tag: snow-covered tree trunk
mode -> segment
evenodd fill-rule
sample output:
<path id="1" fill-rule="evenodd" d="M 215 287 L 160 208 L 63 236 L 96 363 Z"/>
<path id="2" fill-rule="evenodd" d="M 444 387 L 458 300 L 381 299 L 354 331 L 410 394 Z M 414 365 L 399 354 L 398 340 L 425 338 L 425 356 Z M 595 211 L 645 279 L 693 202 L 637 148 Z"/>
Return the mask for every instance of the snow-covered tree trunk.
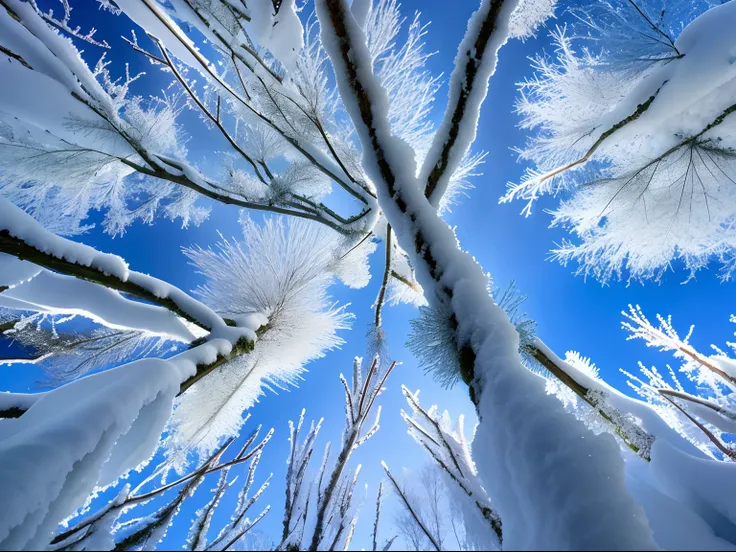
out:
<path id="1" fill-rule="evenodd" d="M 468 384 L 481 421 L 474 447 L 480 473 L 504 520 L 506 544 L 511 548 L 655 548 L 645 514 L 626 490 L 619 448 L 610 438 L 593 436 L 578 422 L 569 418 L 555 399 L 546 395 L 542 380 L 524 368 L 518 354 L 518 335 L 505 314 L 493 301 L 487 290 L 487 278 L 471 256 L 458 248 L 454 234 L 424 195 L 425 183 L 417 179 L 411 146 L 392 134 L 387 115 L 389 99 L 372 72 L 372 62 L 363 33 L 343 0 L 319 0 L 317 4 L 324 44 L 335 68 L 339 90 L 355 125 L 363 147 L 364 167 L 377 189 L 378 200 L 402 247 L 409 252 L 430 306 L 444 305 L 453 314 L 448 323 L 456 327 L 461 377 Z M 453 158 L 462 157 L 474 138 L 478 111 L 496 64 L 496 53 L 508 37 L 508 22 L 516 3 L 484 0 L 470 21 L 467 34 L 459 50 L 456 72 L 451 80 L 451 95 L 459 93 L 454 87 L 470 87 L 464 94 L 473 100 L 459 123 L 463 139 L 450 146 Z M 462 68 L 467 58 L 478 60 L 474 80 Z M 440 133 L 434 139 L 448 145 L 451 133 Z"/>

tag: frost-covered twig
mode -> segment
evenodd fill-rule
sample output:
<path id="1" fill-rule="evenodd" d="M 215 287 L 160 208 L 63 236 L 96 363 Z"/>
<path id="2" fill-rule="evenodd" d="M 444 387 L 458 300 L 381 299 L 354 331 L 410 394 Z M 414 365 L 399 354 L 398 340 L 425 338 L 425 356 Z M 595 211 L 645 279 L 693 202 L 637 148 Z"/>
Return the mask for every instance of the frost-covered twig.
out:
<path id="1" fill-rule="evenodd" d="M 299 436 L 303 424 L 306 411 L 303 408 L 297 423 L 289 422 L 290 437 L 289 435 L 290 449 L 287 461 L 286 486 L 286 495 L 283 524 L 283 529 L 280 544 L 275 549 L 279 550 L 290 544 L 301 524 L 305 523 L 307 511 L 309 490 L 305 491 L 303 487 L 304 479 L 308 465 L 311 459 L 315 442 L 321 426 L 322 419 L 316 425 L 312 423 L 302 443 Z"/>
<path id="2" fill-rule="evenodd" d="M 660 394 L 664 397 L 666 401 L 670 403 L 698 428 L 718 450 L 728 457 L 733 461 L 736 461 L 736 451 L 727 446 L 710 431 L 705 425 L 700 422 L 690 414 L 674 400 L 660 390 Z"/>
<path id="3" fill-rule="evenodd" d="M 376 552 L 378 544 L 377 542 L 378 536 L 378 529 L 380 516 L 382 496 L 383 488 L 383 481 L 381 481 L 378 488 L 376 502 L 376 511 L 375 518 L 373 526 L 372 541 L 372 548 L 373 552 Z"/>
<path id="4" fill-rule="evenodd" d="M 384 303 L 387 288 L 390 276 L 392 272 L 391 263 L 391 256 L 392 246 L 391 237 L 392 231 L 389 223 L 386 227 L 385 248 L 386 248 L 384 273 L 382 282 L 374 308 L 375 312 L 374 319 L 374 324 L 376 331 L 380 331 L 381 325 L 381 313 Z"/>
<path id="5" fill-rule="evenodd" d="M 491 504 L 490 499 L 479 480 L 475 466 L 472 460 L 469 445 L 465 439 L 464 430 L 464 419 L 462 415 L 458 418 L 457 427 L 452 430 L 448 413 L 440 414 L 436 405 L 432 406 L 429 411 L 425 410 L 419 402 L 418 392 L 412 393 L 403 385 L 402 392 L 412 411 L 411 416 L 402 410 L 401 415 L 409 428 L 408 432 L 429 454 L 433 460 L 460 490 L 461 494 L 469 498 L 496 537 L 499 548 L 503 541 L 502 522 L 501 517 Z"/>
<path id="6" fill-rule="evenodd" d="M 349 385 L 341 374 L 341 380 L 345 390 L 346 412 L 346 421 L 341 448 L 324 490 L 318 489 L 318 500 L 315 527 L 310 540 L 310 550 L 316 550 L 324 539 L 329 525 L 327 518 L 330 511 L 338 509 L 340 503 L 339 488 L 343 479 L 343 473 L 353 452 L 373 436 L 378 431 L 381 410 L 379 406 L 376 415 L 376 420 L 368 431 L 363 434 L 363 426 L 371 413 L 376 399 L 383 390 L 388 377 L 396 365 L 393 361 L 385 370 L 381 370 L 380 358 L 374 357 L 367 372 L 363 375 L 362 358 L 354 359 L 352 385 Z M 339 519 L 343 520 L 345 514 L 341 514 Z"/>
<path id="7" fill-rule="evenodd" d="M 727 385 L 736 390 L 736 379 L 718 366 L 711 358 L 705 357 L 689 344 L 689 339 L 693 329 L 693 326 L 683 340 L 671 324 L 671 317 L 665 318 L 657 314 L 659 325 L 655 327 L 644 314 L 640 306 L 629 305 L 629 312 L 622 311 L 622 315 L 628 320 L 621 323 L 622 327 L 630 333 L 626 340 L 637 339 L 643 339 L 649 347 L 656 347 L 663 351 L 672 351 L 676 357 L 693 361 L 716 375 Z"/>
<path id="8" fill-rule="evenodd" d="M 96 33 L 96 28 L 90 29 L 86 34 L 82 34 L 80 26 L 73 28 L 69 25 L 71 14 L 71 7 L 68 0 L 60 0 L 64 10 L 64 16 L 61 20 L 55 17 L 52 8 L 47 12 L 43 12 L 38 6 L 35 0 L 30 0 L 30 2 L 46 22 L 72 36 L 90 44 L 106 49 L 110 49 L 110 45 L 104 39 L 101 43 L 93 38 Z"/>

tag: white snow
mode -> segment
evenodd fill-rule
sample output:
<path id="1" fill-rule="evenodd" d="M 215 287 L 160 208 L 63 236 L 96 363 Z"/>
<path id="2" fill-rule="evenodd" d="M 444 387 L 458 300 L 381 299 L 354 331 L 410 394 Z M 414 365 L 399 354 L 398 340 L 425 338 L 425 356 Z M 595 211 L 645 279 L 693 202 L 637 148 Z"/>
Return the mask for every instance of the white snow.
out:
<path id="1" fill-rule="evenodd" d="M 28 394 L 18 393 L 0 392 L 0 410 L 7 410 L 13 408 L 18 408 L 24 410 L 29 409 L 44 393 Z"/>
<path id="2" fill-rule="evenodd" d="M 292 67 L 300 50 L 304 44 L 303 29 L 296 11 L 295 0 L 283 0 L 279 10 L 275 16 L 272 0 L 253 0 L 248 3 L 251 20 L 247 27 L 257 43 L 270 51 L 272 55 L 288 69 Z"/>
<path id="3" fill-rule="evenodd" d="M 716 536 L 714 530 L 689 504 L 671 496 L 667 484 L 662 489 L 650 466 L 637 458 L 627 458 L 626 463 L 627 486 L 638 503 L 644 508 L 656 542 L 663 550 L 735 550 L 736 546 L 730 542 Z M 682 477 L 689 477 L 689 473 L 682 473 Z"/>
<path id="4" fill-rule="evenodd" d="M 94 248 L 59 237 L 46 230 L 29 215 L 9 202 L 4 198 L 0 196 L 0 231 L 5 230 L 12 236 L 22 240 L 40 251 L 82 266 L 94 268 L 102 273 L 112 275 L 124 281 L 126 280 L 129 274 L 128 265 L 118 256 L 98 252 Z"/>
<path id="5" fill-rule="evenodd" d="M 659 486 L 674 498 L 687 505 L 712 527 L 716 534 L 732 542 L 736 533 L 736 504 L 733 499 L 736 488 L 736 464 L 695 457 L 673 447 L 667 442 L 658 440 L 653 446 L 651 468 L 653 475 Z"/>
<path id="6" fill-rule="evenodd" d="M 0 252 L 0 287 L 10 287 L 15 286 L 29 280 L 38 274 L 42 269 L 35 265 L 26 261 L 21 261 L 16 258 Z"/>
<path id="7" fill-rule="evenodd" d="M 166 335 L 183 342 L 191 342 L 196 338 L 181 319 L 165 308 L 133 301 L 125 298 L 118 292 L 99 285 L 75 278 L 42 270 L 36 277 L 29 281 L 4 292 L 3 296 L 27 303 L 29 311 L 39 308 L 45 312 L 52 312 L 60 314 L 78 314 L 92 319 L 108 327 L 126 329 L 137 329 L 161 335 Z"/>
<path id="8" fill-rule="evenodd" d="M 159 359 L 144 359 L 121 367 L 83 378 L 43 394 L 21 418 L 4 421 L 0 426 L 0 486 L 3 490 L 3 499 L 0 505 L 0 547 L 7 549 L 41 549 L 48 543 L 59 522 L 81 506 L 96 486 L 112 482 L 127 471 L 147 460 L 155 450 L 159 436 L 170 413 L 180 382 L 189 375 L 173 364 Z"/>

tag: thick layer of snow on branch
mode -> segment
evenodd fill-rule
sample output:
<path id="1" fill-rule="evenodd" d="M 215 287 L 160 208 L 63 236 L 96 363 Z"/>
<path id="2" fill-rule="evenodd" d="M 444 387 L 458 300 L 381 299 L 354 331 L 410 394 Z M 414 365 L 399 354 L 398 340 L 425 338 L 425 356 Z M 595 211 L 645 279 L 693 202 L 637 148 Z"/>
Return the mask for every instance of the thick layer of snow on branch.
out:
<path id="1" fill-rule="evenodd" d="M 42 395 L 21 418 L 4 421 L 0 430 L 0 488 L 4 497 L 0 509 L 0 542 L 5 549 L 40 549 L 47 545 L 59 522 L 70 515 L 83 504 L 95 487 L 109 484 L 131 469 L 146 461 L 155 450 L 161 432 L 171 412 L 174 398 L 182 381 L 192 374 L 181 369 L 175 364 L 160 359 L 146 359 L 78 380 Z"/>
<path id="2" fill-rule="evenodd" d="M 316 3 L 322 25 L 323 41 L 335 67 L 339 89 L 363 145 L 364 166 L 376 186 L 379 201 L 404 250 L 413 251 L 418 239 L 423 245 L 421 255 L 412 254 L 413 265 L 430 304 L 448 300 L 457 320 L 459 346 L 470 347 L 475 355 L 473 387 L 481 420 L 474 443 L 474 456 L 483 482 L 504 520 L 504 541 L 509 548 L 632 548 L 653 549 L 655 545 L 645 515 L 626 489 L 623 467 L 616 442 L 610 436 L 595 436 L 569 415 L 555 398 L 546 395 L 543 380 L 522 366 L 518 352 L 518 334 L 506 315 L 493 301 L 488 292 L 488 279 L 471 256 L 460 250 L 453 232 L 443 223 L 418 184 L 409 146 L 391 135 L 387 116 L 389 99 L 372 74 L 370 56 L 360 29 L 339 3 L 329 6 L 322 0 Z M 508 12 L 498 27 L 503 30 L 508 20 Z M 335 26 L 346 35 L 335 36 Z M 488 2 L 483 3 L 481 10 L 488 10 Z M 333 25 L 331 17 L 340 20 Z"/>
<path id="3" fill-rule="evenodd" d="M 688 441 L 684 439 L 671 427 L 660 416 L 650 405 L 643 401 L 632 398 L 619 391 L 602 380 L 583 370 L 573 362 L 562 360 L 540 340 L 536 339 L 535 344 L 548 357 L 576 382 L 588 389 L 603 395 L 606 402 L 621 412 L 631 415 L 638 421 L 642 428 L 659 440 L 665 440 L 674 447 L 678 448 L 691 455 L 701 458 L 706 458 L 704 454 Z"/>
<path id="4" fill-rule="evenodd" d="M 0 231 L 6 231 L 12 236 L 20 239 L 42 252 L 67 261 L 87 267 L 91 267 L 103 273 L 116 277 L 125 282 L 130 274 L 127 264 L 123 259 L 115 255 L 101 253 L 91 247 L 59 237 L 46 230 L 32 217 L 0 196 Z"/>
<path id="5" fill-rule="evenodd" d="M 192 341 L 196 338 L 181 319 L 166 309 L 126 299 L 118 292 L 93 283 L 43 270 L 36 277 L 29 281 L 4 292 L 3 296 L 22 301 L 29 305 L 29 310 L 39 307 L 45 311 L 61 314 L 78 314 L 92 319 L 110 328 L 135 329 L 166 335 L 178 340 L 188 342 Z"/>
<path id="6" fill-rule="evenodd" d="M 132 283 L 161 299 L 170 299 L 183 311 L 212 331 L 212 337 L 220 337 L 229 339 L 234 343 L 241 337 L 252 337 L 252 331 L 242 328 L 232 328 L 227 326 L 221 317 L 206 305 L 190 296 L 175 286 L 151 276 L 129 270 L 127 263 L 120 257 L 99 252 L 93 248 L 55 235 L 45 229 L 32 217 L 0 196 L 0 231 L 6 231 L 12 236 L 18 238 L 42 252 L 75 264 L 92 268 L 104 274 L 113 276 L 124 282 Z"/>
<path id="7" fill-rule="evenodd" d="M 484 52 L 476 52 L 478 38 L 486 19 L 493 16 L 489 13 L 496 8 L 496 2 L 484 0 L 478 9 L 469 20 L 466 34 L 458 49 L 450 79 L 446 112 L 443 120 L 436 132 L 420 173 L 420 182 L 426 182 L 434 168 L 442 162 L 442 156 L 447 155 L 446 168 L 442 174 L 430 199 L 435 206 L 439 205 L 440 198 L 444 195 L 450 179 L 465 157 L 476 136 L 481 107 L 488 92 L 490 78 L 494 74 L 498 60 L 498 52 L 509 38 L 509 20 L 517 5 L 519 0 L 508 0 L 504 2 L 495 21 L 491 23 L 492 31 Z M 468 82 L 472 71 L 473 80 Z"/>
<path id="8" fill-rule="evenodd" d="M 8 287 L 15 286 L 29 280 L 38 274 L 42 269 L 36 265 L 28 262 L 19 260 L 9 255 L 0 253 L 0 287 Z"/>

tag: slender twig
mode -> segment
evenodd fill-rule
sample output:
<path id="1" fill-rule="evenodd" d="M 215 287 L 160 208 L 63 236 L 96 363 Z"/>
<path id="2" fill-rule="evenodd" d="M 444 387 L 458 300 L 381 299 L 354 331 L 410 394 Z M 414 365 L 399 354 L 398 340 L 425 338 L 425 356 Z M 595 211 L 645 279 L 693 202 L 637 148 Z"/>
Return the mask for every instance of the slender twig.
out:
<path id="1" fill-rule="evenodd" d="M 386 233 L 385 246 L 386 250 L 385 255 L 385 264 L 383 278 L 376 302 L 375 309 L 374 324 L 377 331 L 381 328 L 381 311 L 383 306 L 391 272 L 391 264 L 392 242 L 391 238 L 392 234 L 391 224 L 386 224 Z"/>
<path id="2" fill-rule="evenodd" d="M 418 526 L 428 539 L 437 552 L 441 551 L 441 549 L 435 538 L 427 528 L 412 506 L 408 498 L 396 481 L 385 463 L 382 463 L 384 470 L 407 510 Z"/>
<path id="3" fill-rule="evenodd" d="M 714 446 L 733 461 L 736 461 L 736 452 L 723 444 L 707 427 L 692 416 L 683 408 L 679 405 L 667 395 L 658 390 L 663 398 L 671 404 L 703 432 L 706 436 L 714 445 Z"/>
<path id="4" fill-rule="evenodd" d="M 375 552 L 377 551 L 377 539 L 382 497 L 383 487 L 383 481 L 381 481 L 378 488 L 376 504 L 376 513 L 374 522 L 373 526 L 372 545 L 372 551 Z"/>

